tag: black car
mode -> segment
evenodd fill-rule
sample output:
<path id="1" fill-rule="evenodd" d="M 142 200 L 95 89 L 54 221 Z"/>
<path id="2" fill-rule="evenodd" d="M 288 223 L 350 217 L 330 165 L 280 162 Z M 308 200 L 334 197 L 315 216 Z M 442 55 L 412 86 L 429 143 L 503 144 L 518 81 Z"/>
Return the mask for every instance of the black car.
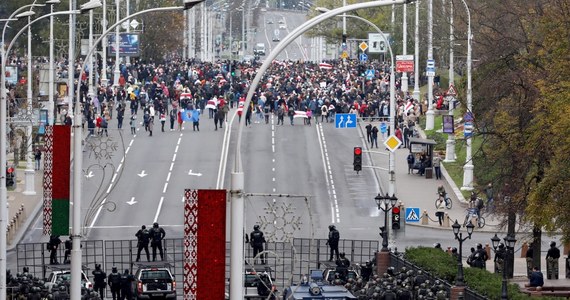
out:
<path id="1" fill-rule="evenodd" d="M 167 299 L 177 299 L 176 290 L 176 281 L 170 270 L 170 265 L 163 263 L 159 264 L 153 263 L 146 263 L 144 264 L 140 264 L 138 269 L 135 274 L 134 289 L 135 299 L 150 299 L 154 298 Z"/>

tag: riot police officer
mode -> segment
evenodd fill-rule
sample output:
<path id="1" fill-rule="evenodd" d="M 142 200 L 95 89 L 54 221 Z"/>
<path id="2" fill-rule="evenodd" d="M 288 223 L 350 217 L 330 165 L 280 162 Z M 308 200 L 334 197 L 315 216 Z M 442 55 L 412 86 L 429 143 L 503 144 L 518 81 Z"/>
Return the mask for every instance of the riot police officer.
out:
<path id="1" fill-rule="evenodd" d="M 558 279 L 559 277 L 559 265 L 558 260 L 560 257 L 560 250 L 556 247 L 556 243 L 557 242 L 553 241 L 550 243 L 550 247 L 548 251 L 546 256 L 547 270 L 547 279 Z"/>
<path id="2" fill-rule="evenodd" d="M 153 257 L 153 261 L 156 261 L 156 251 L 158 247 L 158 249 L 160 253 L 161 260 L 164 260 L 164 254 L 163 250 L 162 241 L 163 240 L 165 236 L 165 232 L 163 228 L 159 227 L 159 225 L 156 221 L 153 225 L 153 228 L 149 231 L 150 233 L 152 252 Z"/>
<path id="3" fill-rule="evenodd" d="M 47 245 L 47 248 L 50 252 L 50 264 L 58 264 L 57 257 L 57 250 L 62 242 L 58 235 L 52 235 Z"/>
<path id="4" fill-rule="evenodd" d="M 138 232 L 134 235 L 137 237 L 137 255 L 136 262 L 140 262 L 140 255 L 142 250 L 144 249 L 146 254 L 147 260 L 148 261 L 150 261 L 149 249 L 148 247 L 150 240 L 150 234 L 145 225 L 142 225 L 141 229 L 137 231 Z"/>
<path id="5" fill-rule="evenodd" d="M 345 253 L 341 251 L 339 259 L 336 262 L 336 272 L 340 275 L 340 279 L 345 282 L 346 282 L 348 275 L 348 269 L 350 266 L 350 261 L 345 257 Z"/>
<path id="6" fill-rule="evenodd" d="M 329 261 L 333 261 L 333 252 L 336 256 L 336 260 L 339 260 L 339 256 L 338 247 L 340 236 L 339 232 L 336 228 L 335 225 L 329 225 L 329 232 L 328 236 L 327 245 L 329 245 L 330 249 L 330 256 Z"/>
<path id="7" fill-rule="evenodd" d="M 94 288 L 95 292 L 98 292 L 102 300 L 104 297 L 106 284 L 105 280 L 108 278 L 107 277 L 106 273 L 101 269 L 101 265 L 96 263 L 95 268 L 95 269 L 92 273 L 94 277 Z"/>
<path id="8" fill-rule="evenodd" d="M 478 268 L 485 269 L 486 263 L 486 262 L 488 258 L 487 252 L 483 249 L 482 244 L 478 243 L 477 248 L 474 253 L 474 258 L 472 266 Z"/>
<path id="9" fill-rule="evenodd" d="M 127 299 L 128 300 L 132 300 L 133 298 L 132 283 L 135 279 L 133 275 L 131 274 L 130 273 L 128 269 L 125 269 L 124 273 L 122 274 L 120 278 L 121 296 L 121 300 Z"/>
<path id="10" fill-rule="evenodd" d="M 118 273 L 117 267 L 113 266 L 112 268 L 112 272 L 108 277 L 108 283 L 110 287 L 112 295 L 113 300 L 117 300 L 121 299 L 121 274 Z"/>
<path id="11" fill-rule="evenodd" d="M 260 253 L 264 251 L 263 244 L 266 243 L 263 233 L 260 229 L 260 225 L 254 225 L 254 229 L 250 234 L 250 244 L 253 249 L 253 254 L 254 258 Z M 266 264 L 265 254 L 261 254 L 260 256 L 262 264 Z M 256 263 L 255 259 L 254 261 L 254 265 Z"/>

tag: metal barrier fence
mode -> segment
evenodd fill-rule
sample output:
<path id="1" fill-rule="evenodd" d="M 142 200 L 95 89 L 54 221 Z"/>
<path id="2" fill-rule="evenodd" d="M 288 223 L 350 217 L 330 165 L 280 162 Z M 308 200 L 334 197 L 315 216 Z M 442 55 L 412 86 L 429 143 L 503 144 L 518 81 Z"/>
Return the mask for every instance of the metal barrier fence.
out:
<path id="1" fill-rule="evenodd" d="M 431 282 L 434 282 L 434 280 L 438 280 L 443 283 L 449 295 L 452 285 L 450 282 L 437 278 L 430 273 L 403 258 L 403 253 L 391 253 L 390 265 L 399 271 L 402 267 L 406 267 L 408 270 L 412 270 L 416 272 L 420 270 L 428 277 Z M 488 298 L 465 286 L 465 293 L 463 299 L 466 300 L 484 300 Z"/>
<path id="2" fill-rule="evenodd" d="M 270 267 L 275 278 L 275 283 L 279 290 L 296 282 L 305 274 L 309 274 L 311 269 L 323 269 L 329 265 L 329 247 L 326 243 L 327 239 L 295 239 L 290 243 L 281 242 L 267 243 L 265 248 L 267 260 L 267 265 L 253 265 L 253 249 L 246 245 L 245 250 L 245 267 L 265 268 Z M 85 273 L 91 278 L 91 272 L 97 264 L 101 264 L 103 270 L 110 274 L 112 267 L 116 266 L 121 273 L 125 269 L 136 271 L 137 240 L 95 240 L 95 241 L 82 241 L 82 263 Z M 39 278 L 45 278 L 49 276 L 50 269 L 49 260 L 50 253 L 46 247 L 46 243 L 23 243 L 17 245 L 17 271 L 12 272 L 20 272 L 24 267 L 28 267 L 30 273 Z M 339 252 L 345 252 L 348 259 L 353 263 L 361 263 L 372 259 L 379 246 L 379 241 L 357 240 L 339 240 Z M 183 238 L 178 239 L 164 239 L 163 246 L 165 261 L 171 265 L 172 271 L 178 282 L 183 280 Z M 230 243 L 226 242 L 226 289 L 229 290 L 230 263 Z M 56 251 L 57 260 L 63 263 L 65 255 L 63 244 Z M 146 261 L 146 255 L 143 250 L 141 254 L 141 261 Z M 181 294 L 182 283 L 176 286 Z M 160 260 L 160 256 L 157 252 L 157 260 Z M 150 254 L 152 260 L 152 248 Z"/>

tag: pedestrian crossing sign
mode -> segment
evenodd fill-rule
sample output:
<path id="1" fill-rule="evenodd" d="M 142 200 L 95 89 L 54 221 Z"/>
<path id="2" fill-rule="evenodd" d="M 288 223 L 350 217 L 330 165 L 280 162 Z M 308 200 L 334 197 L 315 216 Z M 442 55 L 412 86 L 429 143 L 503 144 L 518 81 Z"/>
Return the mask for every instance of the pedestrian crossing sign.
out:
<path id="1" fill-rule="evenodd" d="M 412 207 L 407 207 L 405 213 L 405 219 L 406 223 L 418 223 L 420 220 L 420 208 Z"/>

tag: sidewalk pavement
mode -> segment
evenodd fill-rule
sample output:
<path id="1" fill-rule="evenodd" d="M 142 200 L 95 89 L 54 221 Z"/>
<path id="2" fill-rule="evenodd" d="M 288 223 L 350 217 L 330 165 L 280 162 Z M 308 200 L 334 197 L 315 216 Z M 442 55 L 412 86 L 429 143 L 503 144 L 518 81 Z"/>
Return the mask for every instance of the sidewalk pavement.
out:
<path id="1" fill-rule="evenodd" d="M 25 163 L 20 163 L 20 165 L 16 170 L 16 189 L 7 191 L 8 209 L 8 217 L 7 221 L 9 226 L 7 232 L 7 250 L 9 251 L 13 250 L 22 238 L 27 230 L 35 219 L 42 207 L 43 191 L 43 170 L 35 171 L 34 187 L 36 194 L 34 195 L 24 195 L 23 192 L 25 189 Z M 11 220 L 14 220 L 14 226 L 10 227 Z M 13 161 L 13 158 L 8 157 L 9 161 Z"/>
<path id="2" fill-rule="evenodd" d="M 404 148 L 395 150 L 395 162 L 396 196 L 403 205 L 408 208 L 420 208 L 420 214 L 426 213 L 429 217 L 426 224 L 418 223 L 406 223 L 405 226 L 410 226 L 452 231 L 451 225 L 457 220 L 462 225 L 465 218 L 468 203 L 455 183 L 446 171 L 443 162 L 441 169 L 443 179 L 435 180 L 435 172 L 431 179 L 415 174 L 408 174 L 407 157 L 410 149 Z M 367 153 L 374 167 L 384 168 L 384 170 L 375 170 L 385 194 L 388 189 L 388 152 L 380 135 L 378 142 L 379 148 L 370 148 L 370 144 L 366 142 L 365 151 L 381 152 L 386 154 L 372 153 Z M 445 210 L 448 216 L 448 222 L 444 222 L 444 226 L 440 226 L 435 215 L 435 201 L 438 197 L 437 188 L 442 183 L 453 203 L 452 209 Z M 516 252 L 514 274 L 519 282 L 526 283 L 526 258 L 520 258 L 520 252 Z M 498 219 L 484 214 L 486 225 L 482 228 L 475 227 L 474 232 L 485 232 L 491 234 L 501 232 Z M 549 285 L 563 284 L 570 285 L 570 279 L 565 279 L 566 265 L 565 260 L 561 257 L 559 263 L 560 279 L 555 282 L 548 280 Z M 366 132 L 365 127 L 369 122 L 358 122 L 364 140 L 366 141 Z M 487 268 L 490 272 L 494 271 L 493 259 L 487 262 Z M 542 260 L 542 268 L 545 274 L 546 265 L 544 253 Z M 401 222 L 405 223 L 405 210 L 401 215 Z M 469 248 L 464 249 L 464 258 L 468 255 Z M 425 138 L 424 132 L 420 129 L 420 137 Z M 373 126 L 379 127 L 379 122 L 372 122 Z M 464 267 L 468 267 L 464 260 Z"/>

